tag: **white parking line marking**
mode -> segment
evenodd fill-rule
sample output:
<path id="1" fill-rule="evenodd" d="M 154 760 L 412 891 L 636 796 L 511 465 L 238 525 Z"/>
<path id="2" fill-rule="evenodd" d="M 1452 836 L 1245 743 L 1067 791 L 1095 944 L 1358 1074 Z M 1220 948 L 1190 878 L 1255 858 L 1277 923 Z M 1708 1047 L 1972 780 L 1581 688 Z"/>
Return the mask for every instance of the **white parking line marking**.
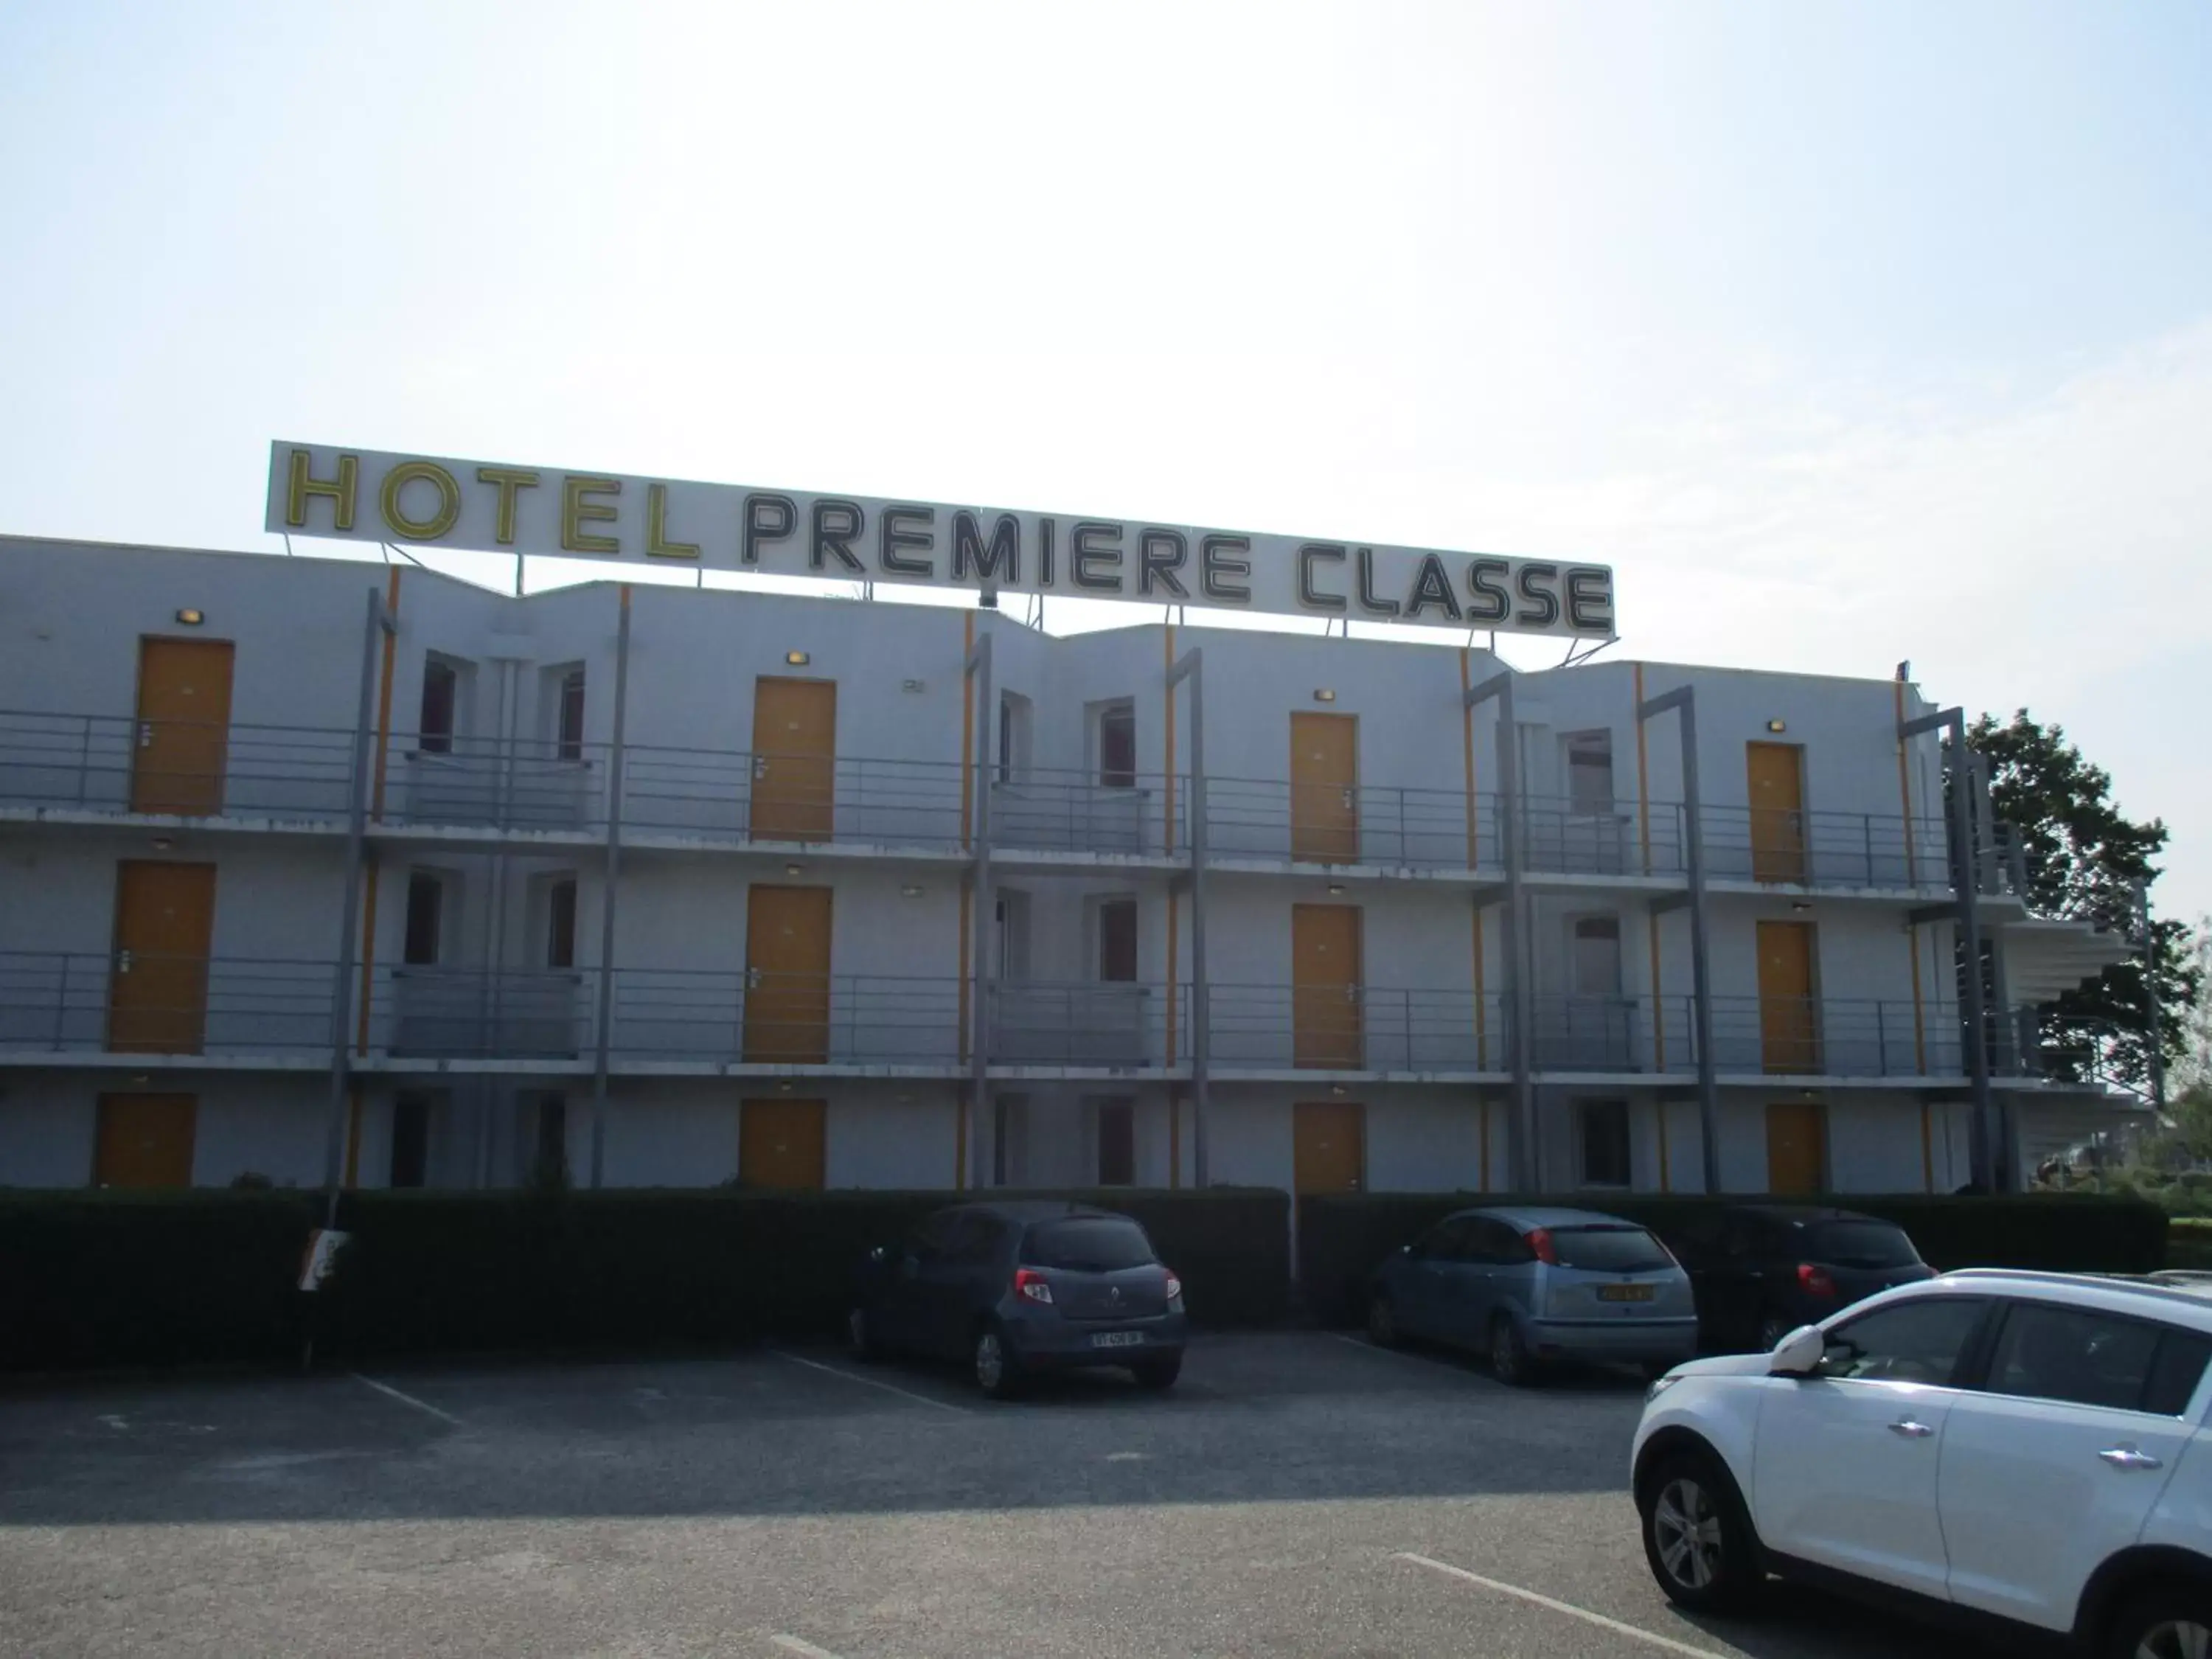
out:
<path id="1" fill-rule="evenodd" d="M 873 1378 L 811 1360 L 781 1349 L 769 1348 L 768 1352 L 784 1360 L 838 1377 L 853 1383 L 866 1386 L 953 1414 L 964 1415 L 973 1414 L 965 1408 L 926 1396 Z"/>
<path id="2" fill-rule="evenodd" d="M 458 1429 L 465 1426 L 459 1419 L 438 1407 L 390 1385 L 358 1372 L 353 1372 L 352 1376 L 357 1381 L 378 1392 L 437 1419 Z"/>
<path id="3" fill-rule="evenodd" d="M 1550 1597 L 1410 1552 L 1398 1552 L 1395 1558 L 1492 1591 L 1510 1596 L 1633 1639 L 1693 1659 L 1722 1659 L 1714 1650 L 1694 1646 Z"/>
<path id="4" fill-rule="evenodd" d="M 793 1654 L 802 1656 L 804 1659 L 839 1659 L 839 1656 L 824 1649 L 792 1635 L 778 1633 L 769 1638 L 773 1644 Z"/>

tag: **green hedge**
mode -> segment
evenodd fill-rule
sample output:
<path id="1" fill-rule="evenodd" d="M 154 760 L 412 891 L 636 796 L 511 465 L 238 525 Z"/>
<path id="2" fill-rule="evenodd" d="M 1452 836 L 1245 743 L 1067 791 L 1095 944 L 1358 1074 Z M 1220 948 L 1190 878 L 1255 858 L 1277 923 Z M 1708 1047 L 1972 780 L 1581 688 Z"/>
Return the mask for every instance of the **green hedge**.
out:
<path id="1" fill-rule="evenodd" d="M 2166 1263 L 2167 1218 L 2156 1206 L 2130 1200 L 2085 1194 L 1968 1196 L 1853 1195 L 1832 1200 L 1839 1206 L 1896 1221 L 1911 1237 L 1924 1259 L 1939 1268 L 1986 1266 L 2093 1272 L 2148 1272 Z M 1538 1205 L 1600 1209 L 1639 1222 L 1662 1234 L 1689 1215 L 1721 1203 L 1760 1201 L 1750 1196 L 1716 1200 L 1696 1195 L 1618 1194 L 1594 1203 L 1589 1194 L 1530 1199 L 1451 1193 L 1310 1195 L 1300 1200 L 1297 1232 L 1302 1286 L 1310 1308 L 1325 1321 L 1353 1322 L 1361 1316 L 1367 1279 L 1383 1257 L 1455 1210 L 1484 1205 Z"/>
<path id="2" fill-rule="evenodd" d="M 528 1192 L 356 1192 L 342 1199 L 339 1224 L 352 1236 L 334 1280 L 313 1297 L 294 1288 L 307 1239 L 321 1212 L 313 1194 L 237 1193 L 0 1194 L 0 1369 L 57 1369 L 111 1364 L 295 1358 L 311 1328 L 319 1353 L 342 1358 L 465 1350 L 577 1350 L 731 1342 L 768 1334 L 826 1334 L 840 1328 L 858 1263 L 872 1246 L 895 1242 L 921 1217 L 963 1194 L 857 1191 L 795 1195 L 708 1188 L 555 1194 Z M 1076 1199 L 1137 1217 L 1184 1281 L 1194 1320 L 1215 1326 L 1267 1322 L 1285 1312 L 1289 1281 L 1289 1200 L 1279 1190 L 1215 1189 L 1006 1194 Z"/>
<path id="3" fill-rule="evenodd" d="M 289 1192 L 191 1191 L 167 1193 L 101 1191 L 0 1194 L 0 1369 L 75 1369 L 100 1365 L 273 1360 L 298 1354 L 297 1284 L 307 1238 L 321 1212 L 313 1196 Z"/>

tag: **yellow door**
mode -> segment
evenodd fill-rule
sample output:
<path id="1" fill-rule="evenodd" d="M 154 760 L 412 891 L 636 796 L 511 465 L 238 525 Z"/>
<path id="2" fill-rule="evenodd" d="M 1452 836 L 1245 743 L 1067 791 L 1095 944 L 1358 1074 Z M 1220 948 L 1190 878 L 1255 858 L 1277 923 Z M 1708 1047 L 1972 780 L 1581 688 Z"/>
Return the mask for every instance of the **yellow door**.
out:
<path id="1" fill-rule="evenodd" d="M 1361 910 L 1358 906 L 1299 904 L 1292 906 L 1294 1060 L 1297 1066 L 1330 1069 L 1359 1069 L 1364 1060 Z"/>
<path id="2" fill-rule="evenodd" d="M 137 720 L 132 757 L 131 810 L 136 812 L 204 815 L 217 812 L 222 805 L 230 714 L 234 647 L 228 641 L 146 637 L 141 640 Z"/>
<path id="3" fill-rule="evenodd" d="M 199 1053 L 204 1037 L 216 868 L 213 864 L 129 860 L 118 863 L 109 1004 L 108 1048 L 112 1052 Z"/>
<path id="4" fill-rule="evenodd" d="M 817 1190 L 824 1187 L 826 1163 L 826 1103 L 822 1100 L 778 1097 L 745 1100 L 741 1103 L 738 1178 L 748 1188 Z"/>
<path id="5" fill-rule="evenodd" d="M 1771 1103 L 1766 1109 L 1769 1194 L 1775 1195 L 1816 1195 L 1825 1191 L 1825 1107 L 1819 1102 Z"/>
<path id="6" fill-rule="evenodd" d="M 1291 799 L 1292 857 L 1298 860 L 1328 862 L 1356 861 L 1359 852 L 1356 716 L 1295 712 L 1291 714 Z"/>
<path id="7" fill-rule="evenodd" d="M 1358 1103 L 1331 1101 L 1294 1104 L 1294 1184 L 1297 1194 L 1359 1192 L 1364 1186 L 1364 1106 Z"/>
<path id="8" fill-rule="evenodd" d="M 832 890 L 761 885 L 749 889 L 746 989 L 744 1000 L 744 1059 L 818 1064 L 828 1060 Z"/>
<path id="9" fill-rule="evenodd" d="M 761 677 L 756 683 L 752 745 L 751 833 L 756 838 L 805 841 L 829 840 L 833 836 L 836 754 L 836 683 L 829 681 Z"/>
<path id="10" fill-rule="evenodd" d="M 1822 1070 L 1818 1014 L 1813 985 L 1815 936 L 1814 924 L 1763 921 L 1756 924 L 1763 1068 L 1770 1073 L 1812 1074 Z"/>
<path id="11" fill-rule="evenodd" d="M 94 1185 L 121 1188 L 174 1188 L 191 1185 L 197 1099 L 193 1095 L 105 1094 L 99 1097 Z"/>
<path id="12" fill-rule="evenodd" d="M 1802 883 L 1806 880 L 1805 826 L 1802 805 L 1802 749 L 1798 745 L 1758 741 L 1747 744 L 1748 793 L 1753 879 L 1765 883 Z"/>

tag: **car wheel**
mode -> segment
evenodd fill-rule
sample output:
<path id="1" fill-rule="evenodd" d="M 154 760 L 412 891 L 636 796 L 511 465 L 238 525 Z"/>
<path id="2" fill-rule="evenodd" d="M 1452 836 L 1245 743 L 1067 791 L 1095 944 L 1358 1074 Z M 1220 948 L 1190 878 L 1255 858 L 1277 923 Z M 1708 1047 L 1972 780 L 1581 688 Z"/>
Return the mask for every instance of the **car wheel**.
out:
<path id="1" fill-rule="evenodd" d="M 1710 1455 L 1685 1453 L 1668 1457 L 1641 1486 L 1638 1498 L 1648 1565 L 1663 1593 L 1676 1603 L 1694 1611 L 1721 1611 L 1741 1605 L 1759 1577 L 1749 1530 L 1724 1474 Z"/>
<path id="2" fill-rule="evenodd" d="M 848 1347 L 853 1358 L 863 1363 L 874 1364 L 884 1358 L 884 1351 L 877 1334 L 874 1322 L 866 1308 L 855 1307 L 848 1313 L 847 1334 Z"/>
<path id="3" fill-rule="evenodd" d="M 1131 1369 L 1139 1386 L 1148 1390 L 1164 1390 L 1172 1387 L 1179 1376 L 1182 1358 L 1180 1352 L 1173 1355 L 1145 1360 L 1133 1364 Z"/>
<path id="4" fill-rule="evenodd" d="M 1000 1400 L 1012 1398 L 1020 1392 L 1023 1379 L 1018 1360 L 994 1326 L 978 1332 L 972 1352 L 972 1371 L 979 1389 L 988 1397 Z"/>
<path id="5" fill-rule="evenodd" d="M 2109 1628 L 2106 1641 L 2099 1651 L 2108 1659 L 2203 1659 L 2212 1653 L 2212 1590 L 2192 1585 L 2179 1585 L 2151 1592 L 2128 1602 Z"/>
<path id="6" fill-rule="evenodd" d="M 1757 1351 L 1771 1352 L 1798 1327 L 1778 1315 L 1769 1314 L 1761 1319 L 1756 1333 Z"/>
<path id="7" fill-rule="evenodd" d="M 1370 1299 L 1368 1310 L 1367 1331 L 1370 1340 L 1375 1346 L 1388 1348 L 1397 1346 L 1401 1340 L 1395 1320 L 1395 1310 L 1387 1295 L 1378 1293 Z"/>
<path id="8" fill-rule="evenodd" d="M 1534 1379 L 1534 1367 L 1524 1340 L 1511 1316 L 1499 1314 L 1492 1322 L 1488 1348 L 1491 1367 L 1496 1380 L 1510 1387 L 1528 1386 Z"/>

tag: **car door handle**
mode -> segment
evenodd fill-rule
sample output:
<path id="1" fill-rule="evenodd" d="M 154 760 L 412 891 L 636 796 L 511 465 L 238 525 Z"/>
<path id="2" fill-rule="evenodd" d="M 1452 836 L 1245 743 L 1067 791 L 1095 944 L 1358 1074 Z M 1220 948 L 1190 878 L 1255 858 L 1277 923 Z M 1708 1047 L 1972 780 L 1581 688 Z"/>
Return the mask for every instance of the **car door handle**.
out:
<path id="1" fill-rule="evenodd" d="M 2116 1468 L 2125 1470 L 2153 1470 L 2162 1467 L 2161 1460 L 2130 1444 L 2123 1444 L 2098 1452 L 2100 1458 Z"/>
<path id="2" fill-rule="evenodd" d="M 1933 1435 L 1936 1431 L 1931 1425 L 1910 1419 L 1904 1419 L 1893 1422 L 1888 1425 L 1892 1431 L 1905 1438 L 1921 1439 Z"/>

